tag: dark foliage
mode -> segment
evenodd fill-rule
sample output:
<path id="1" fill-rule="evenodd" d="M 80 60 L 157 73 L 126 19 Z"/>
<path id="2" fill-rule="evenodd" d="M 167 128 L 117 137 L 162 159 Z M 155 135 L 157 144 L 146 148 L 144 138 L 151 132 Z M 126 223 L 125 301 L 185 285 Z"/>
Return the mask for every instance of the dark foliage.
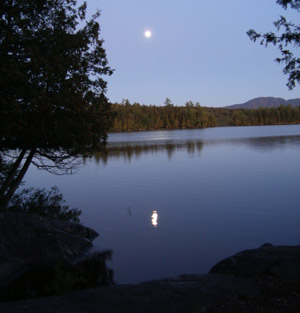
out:
<path id="1" fill-rule="evenodd" d="M 289 89 L 293 89 L 296 85 L 296 83 L 300 84 L 300 58 L 296 56 L 290 48 L 299 48 L 300 44 L 300 25 L 286 20 L 282 15 L 278 20 L 274 22 L 277 32 L 277 34 L 273 32 L 268 32 L 264 34 L 258 33 L 254 30 L 250 29 L 247 33 L 250 39 L 254 42 L 259 39 L 261 45 L 267 46 L 270 44 L 277 46 L 281 53 L 281 57 L 276 58 L 276 62 L 285 64 L 283 71 L 283 73 L 289 76 L 287 85 Z M 300 13 L 300 0 L 277 0 L 277 3 L 285 9 L 289 7 L 296 10 Z"/>
<path id="2" fill-rule="evenodd" d="M 270 108 L 248 109 L 240 109 L 232 110 L 232 114 L 231 125 L 234 126 L 240 126 L 263 125 L 290 124 L 300 123 L 300 107 L 291 107 L 291 105 L 285 106 L 282 105 L 277 108 Z"/>
<path id="3" fill-rule="evenodd" d="M 99 12 L 89 21 L 85 21 L 86 4 L 77 9 L 75 0 L 44 0 L 40 1 L 2 0 L 0 7 L 0 82 L 1 86 L 0 101 L 0 124 L 1 136 L 0 149 L 30 149 L 35 148 L 42 149 L 46 152 L 57 149 L 84 151 L 88 148 L 97 147 L 105 140 L 109 113 L 109 106 L 105 97 L 106 83 L 100 76 L 105 75 L 110 75 L 112 71 L 107 64 L 105 51 L 102 46 L 103 40 L 99 39 L 100 27 L 96 20 L 99 16 Z M 79 28 L 79 23 L 86 24 Z"/>
<path id="4" fill-rule="evenodd" d="M 215 116 L 211 112 L 205 108 L 202 108 L 199 103 L 194 104 L 190 101 L 183 107 L 174 106 L 171 101 L 167 98 L 165 102 L 165 106 L 151 106 L 141 105 L 138 103 L 131 104 L 127 99 L 120 104 L 116 103 L 112 104 L 112 109 L 115 114 L 112 130 L 117 131 L 150 130 L 153 129 L 171 129 L 200 128 L 216 126 Z"/>
<path id="5" fill-rule="evenodd" d="M 151 106 L 141 105 L 137 103 L 131 104 L 126 100 L 121 104 L 113 103 L 112 108 L 115 113 L 114 122 L 111 131 L 132 131 L 145 130 L 172 129 L 201 128 L 219 126 L 241 126 L 262 125 L 291 124 L 300 123 L 300 107 L 293 107 L 289 105 L 286 106 L 282 105 L 277 108 L 241 109 L 212 108 L 202 107 L 198 104 L 194 105 L 191 101 L 187 102 L 185 106 L 174 106 L 169 104 L 165 106 Z"/>
<path id="6" fill-rule="evenodd" d="M 96 13 L 90 20 L 86 20 L 86 2 L 78 8 L 75 0 L 1 0 L 0 7 L 0 147 L 1 152 L 19 151 L 19 156 L 14 159 L 14 163 L 0 192 L 0 206 L 5 207 L 22 180 L 30 164 L 52 171 L 67 171 L 73 166 L 72 161 L 80 155 L 101 149 L 105 144 L 111 121 L 110 106 L 105 96 L 106 82 L 102 79 L 102 75 L 111 75 L 112 71 L 108 65 L 102 39 L 100 39 L 100 27 L 97 21 L 100 13 Z"/>
<path id="7" fill-rule="evenodd" d="M 62 195 L 59 191 L 57 187 L 52 187 L 51 190 L 47 191 L 44 189 L 24 189 L 21 193 L 14 195 L 9 204 L 9 210 L 25 213 L 36 214 L 53 218 L 62 220 L 66 220 L 75 223 L 79 223 L 80 221 L 79 216 L 83 213 L 77 208 L 70 209 L 68 205 L 66 205 Z"/>

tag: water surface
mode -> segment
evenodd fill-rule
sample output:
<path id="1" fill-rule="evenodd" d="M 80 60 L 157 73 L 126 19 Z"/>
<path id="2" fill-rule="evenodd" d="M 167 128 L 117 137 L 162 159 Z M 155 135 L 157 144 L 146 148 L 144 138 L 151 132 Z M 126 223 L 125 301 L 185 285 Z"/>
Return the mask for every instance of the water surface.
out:
<path id="1" fill-rule="evenodd" d="M 116 283 L 131 283 L 188 273 L 206 273 L 218 260 L 244 249 L 255 248 L 266 242 L 270 242 L 276 245 L 292 245 L 300 243 L 300 230 L 299 226 L 300 214 L 300 125 L 287 126 L 239 127 L 231 127 L 190 130 L 160 131 L 110 134 L 107 155 L 99 154 L 85 160 L 77 173 L 67 176 L 55 176 L 31 167 L 26 179 L 27 185 L 38 187 L 58 186 L 70 206 L 77 207 L 83 210 L 82 222 L 96 230 L 101 236 L 93 242 L 96 250 L 113 249 L 113 260 L 110 265 L 114 270 Z"/>

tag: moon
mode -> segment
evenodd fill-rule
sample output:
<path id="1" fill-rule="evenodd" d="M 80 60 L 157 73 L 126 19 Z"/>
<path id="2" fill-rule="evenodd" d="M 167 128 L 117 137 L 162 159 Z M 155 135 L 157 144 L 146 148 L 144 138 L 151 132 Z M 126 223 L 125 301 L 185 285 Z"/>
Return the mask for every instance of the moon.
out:
<path id="1" fill-rule="evenodd" d="M 146 38 L 150 38 L 152 36 L 152 32 L 150 30 L 146 30 L 144 33 L 144 35 Z"/>

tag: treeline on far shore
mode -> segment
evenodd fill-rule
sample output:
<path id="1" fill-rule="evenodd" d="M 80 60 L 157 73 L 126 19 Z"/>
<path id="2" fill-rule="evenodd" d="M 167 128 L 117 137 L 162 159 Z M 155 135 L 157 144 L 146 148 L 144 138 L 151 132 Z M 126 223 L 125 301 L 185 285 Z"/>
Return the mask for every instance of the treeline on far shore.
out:
<path id="1" fill-rule="evenodd" d="M 200 128 L 222 126 L 244 126 L 265 125 L 288 124 L 296 124 L 300 123 L 300 107 L 295 107 L 282 105 L 277 108 L 241 109 L 233 109 L 219 108 L 203 107 L 198 103 L 188 102 L 183 106 L 175 106 L 166 99 L 165 106 L 149 106 L 136 103 L 131 104 L 127 99 L 120 104 L 116 103 L 111 104 L 112 110 L 114 114 L 111 131 L 130 131 L 147 130 L 170 129 L 185 129 Z"/>

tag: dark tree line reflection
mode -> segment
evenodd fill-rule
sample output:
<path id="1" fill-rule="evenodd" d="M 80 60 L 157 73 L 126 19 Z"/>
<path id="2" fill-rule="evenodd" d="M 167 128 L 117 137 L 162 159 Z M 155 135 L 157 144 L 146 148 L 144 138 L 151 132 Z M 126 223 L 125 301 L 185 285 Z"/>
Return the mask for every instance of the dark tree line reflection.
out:
<path id="1" fill-rule="evenodd" d="M 278 137 L 240 138 L 219 140 L 212 140 L 202 141 L 198 140 L 178 141 L 163 141 L 146 143 L 136 142 L 137 143 L 129 142 L 123 142 L 108 144 L 106 151 L 93 154 L 90 158 L 84 158 L 84 163 L 91 158 L 98 164 L 100 163 L 107 164 L 109 159 L 122 159 L 128 161 L 139 158 L 144 155 L 151 154 L 166 153 L 169 159 L 171 160 L 176 152 L 182 151 L 186 151 L 190 157 L 197 155 L 203 150 L 205 146 L 220 145 L 245 145 L 255 150 L 264 152 L 265 151 L 276 150 L 287 144 L 291 145 L 291 144 L 300 149 L 300 136 L 282 136 Z"/>
<path id="2" fill-rule="evenodd" d="M 188 141 L 186 142 L 174 142 L 152 143 L 145 144 L 141 143 L 123 143 L 108 145 L 106 151 L 102 152 L 94 153 L 91 158 L 97 162 L 95 163 L 100 163 L 106 164 L 110 158 L 111 159 L 116 158 L 130 161 L 133 158 L 138 158 L 146 154 L 155 154 L 159 153 L 166 152 L 170 160 L 176 151 L 185 150 L 192 156 L 197 152 L 199 153 L 203 147 L 203 141 Z M 86 162 L 87 158 L 83 161 Z"/>
<path id="3" fill-rule="evenodd" d="M 245 140 L 245 144 L 255 149 L 263 152 L 267 152 L 275 150 L 281 148 L 285 145 L 293 146 L 296 148 L 300 149 L 300 136 L 279 136 L 277 137 L 270 137 L 252 138 Z"/>

